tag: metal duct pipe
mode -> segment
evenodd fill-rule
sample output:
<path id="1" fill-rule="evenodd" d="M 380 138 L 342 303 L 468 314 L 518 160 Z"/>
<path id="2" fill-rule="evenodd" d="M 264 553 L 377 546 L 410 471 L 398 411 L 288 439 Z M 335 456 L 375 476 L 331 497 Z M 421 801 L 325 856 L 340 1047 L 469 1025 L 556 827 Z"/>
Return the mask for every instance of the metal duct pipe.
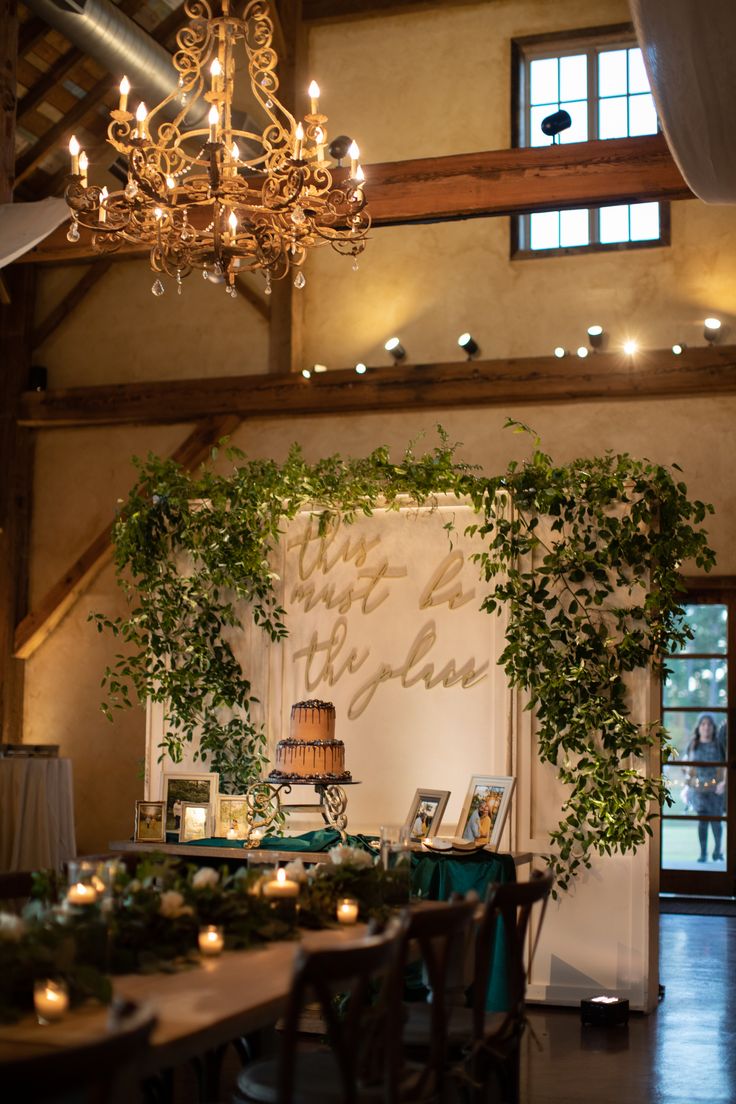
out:
<path id="1" fill-rule="evenodd" d="M 178 77 L 169 52 L 129 17 L 124 14 L 109 0 L 24 0 L 25 6 L 62 34 L 77 47 L 107 69 L 111 74 L 128 75 L 135 97 L 146 101 L 150 109 L 165 98 L 178 87 Z M 197 103 L 186 117 L 187 126 L 193 128 L 206 125 L 208 104 Z M 175 101 L 168 114 L 172 119 L 177 110 Z"/>

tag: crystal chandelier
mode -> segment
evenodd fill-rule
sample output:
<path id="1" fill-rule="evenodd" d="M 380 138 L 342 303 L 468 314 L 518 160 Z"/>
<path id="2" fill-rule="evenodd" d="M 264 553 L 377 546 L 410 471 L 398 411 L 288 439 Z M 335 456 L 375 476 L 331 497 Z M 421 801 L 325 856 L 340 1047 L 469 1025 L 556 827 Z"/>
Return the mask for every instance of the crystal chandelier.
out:
<path id="1" fill-rule="evenodd" d="M 186 0 L 185 10 L 190 22 L 178 32 L 173 64 L 179 75 L 177 88 L 150 112 L 142 101 L 133 115 L 128 109 L 129 81 L 123 76 L 118 107 L 112 111 L 107 140 L 127 161 L 128 177 L 126 187 L 112 192 L 87 183 L 88 160 L 75 137 L 70 141 L 71 175 L 65 198 L 73 214 L 68 239 L 78 241 L 81 225 L 92 232 L 93 249 L 106 255 L 127 242 L 150 248 L 151 269 L 174 279 L 181 294 L 183 278 L 196 269 L 217 282 L 224 279 L 228 293 L 236 295 L 234 282 L 237 272 L 262 270 L 269 294 L 272 282 L 296 268 L 295 287 L 304 287 L 303 263 L 310 248 L 329 243 L 337 252 L 355 257 L 364 250 L 370 223 L 364 193 L 364 178 L 355 141 L 349 149 L 350 167 L 335 184 L 327 159 L 327 117 L 319 112 L 319 88 L 314 81 L 309 88 L 310 111 L 299 123 L 278 99 L 277 53 L 272 45 L 273 25 L 265 0 L 247 1 L 241 16 L 230 14 L 230 0 L 220 0 L 220 14 L 214 15 L 209 0 Z M 243 128 L 233 104 L 237 49 L 242 40 L 252 92 L 269 121 L 261 134 Z M 164 283 L 158 276 L 151 291 L 163 295 Z"/>

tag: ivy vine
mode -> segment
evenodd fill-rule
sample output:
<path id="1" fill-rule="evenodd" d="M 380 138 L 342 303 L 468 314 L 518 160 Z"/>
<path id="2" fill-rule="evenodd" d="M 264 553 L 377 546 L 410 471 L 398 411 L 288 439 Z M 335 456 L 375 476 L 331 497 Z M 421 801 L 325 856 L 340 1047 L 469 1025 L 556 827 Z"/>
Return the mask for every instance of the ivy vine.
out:
<path id="1" fill-rule="evenodd" d="M 199 752 L 235 793 L 262 777 L 266 762 L 264 730 L 252 721 L 253 689 L 229 643 L 248 615 L 275 643 L 287 635 L 284 610 L 279 606 L 271 563 L 285 523 L 311 502 L 324 528 L 337 515 L 346 524 L 380 506 L 395 510 L 407 500 L 425 506 L 436 494 L 451 493 L 471 499 L 479 517 L 467 532 L 481 536 L 484 549 L 475 557 L 489 588 L 480 608 L 488 613 L 507 611 L 506 647 L 500 659 L 511 685 L 525 692 L 535 716 L 538 757 L 553 764 L 569 790 L 560 824 L 551 834 L 558 888 L 564 888 L 595 853 L 628 852 L 642 845 L 667 796 L 663 778 L 644 774 L 641 761 L 662 741 L 667 756 L 666 734 L 659 724 L 639 725 L 630 716 L 627 679 L 639 668 L 664 672 L 664 658 L 691 637 L 684 616 L 679 568 L 686 559 L 709 571 L 715 560 L 702 525 L 712 506 L 689 499 L 678 470 L 613 452 L 557 466 L 528 427 L 511 421 L 506 424 L 533 437 L 530 458 L 489 479 L 461 461 L 440 426 L 438 447 L 418 456 L 411 444 L 398 464 L 381 447 L 362 460 L 333 457 L 309 465 L 295 445 L 284 463 L 248 459 L 238 449 L 224 449 L 233 470 L 221 475 L 207 464 L 195 475 L 151 454 L 136 462 L 139 476 L 120 513 L 113 535 L 117 573 L 131 607 L 125 618 L 93 614 L 99 631 L 111 630 L 126 646 L 105 673 L 106 713 L 147 699 L 165 703 L 164 755 L 181 762 L 184 745 L 199 736 Z"/>

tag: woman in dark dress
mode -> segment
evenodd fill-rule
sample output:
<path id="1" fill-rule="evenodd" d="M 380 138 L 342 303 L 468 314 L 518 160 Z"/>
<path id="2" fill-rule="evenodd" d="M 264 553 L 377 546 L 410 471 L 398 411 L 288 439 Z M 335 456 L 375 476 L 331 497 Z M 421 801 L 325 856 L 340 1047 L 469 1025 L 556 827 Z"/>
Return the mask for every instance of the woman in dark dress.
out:
<path id="1" fill-rule="evenodd" d="M 684 801 L 700 816 L 719 817 L 723 815 L 724 808 L 725 775 L 723 766 L 713 766 L 714 761 L 725 761 L 725 748 L 718 734 L 712 715 L 704 714 L 699 719 L 683 758 L 697 763 L 712 764 L 700 766 L 692 765 L 687 770 L 686 790 L 683 794 Z M 722 861 L 724 857 L 721 849 L 722 833 L 722 822 L 718 820 L 698 820 L 698 833 L 701 851 L 699 862 L 707 862 L 708 825 L 710 824 L 714 841 L 713 861 Z"/>

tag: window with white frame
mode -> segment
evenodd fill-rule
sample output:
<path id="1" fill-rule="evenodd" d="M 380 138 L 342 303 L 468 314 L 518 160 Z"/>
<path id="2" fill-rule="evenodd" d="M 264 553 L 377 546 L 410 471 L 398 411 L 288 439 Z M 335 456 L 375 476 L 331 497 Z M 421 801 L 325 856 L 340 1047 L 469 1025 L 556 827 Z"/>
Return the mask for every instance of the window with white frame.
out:
<path id="1" fill-rule="evenodd" d="M 549 116 L 563 109 L 571 116 L 571 127 L 561 132 L 557 140 L 562 144 L 654 134 L 658 128 L 657 116 L 640 49 L 632 36 L 605 34 L 563 39 L 515 42 L 516 67 L 515 132 L 517 146 L 546 146 L 553 140 L 543 133 L 541 123 Z M 669 208 L 655 201 L 603 207 L 533 213 L 514 220 L 513 254 L 539 256 L 548 253 L 669 244 Z"/>

